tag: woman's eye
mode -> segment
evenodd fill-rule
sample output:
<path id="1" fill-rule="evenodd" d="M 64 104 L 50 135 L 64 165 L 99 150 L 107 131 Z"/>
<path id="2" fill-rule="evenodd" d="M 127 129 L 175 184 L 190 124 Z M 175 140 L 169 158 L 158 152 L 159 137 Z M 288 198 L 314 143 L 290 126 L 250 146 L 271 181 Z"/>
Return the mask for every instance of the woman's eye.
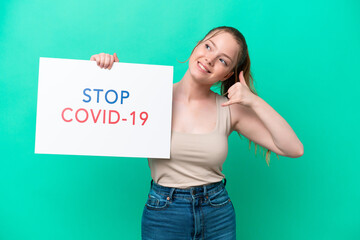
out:
<path id="1" fill-rule="evenodd" d="M 207 44 L 205 44 L 205 47 L 208 49 L 210 49 L 210 46 Z"/>
<path id="2" fill-rule="evenodd" d="M 223 59 L 219 59 L 221 62 L 227 66 L 227 64 Z"/>

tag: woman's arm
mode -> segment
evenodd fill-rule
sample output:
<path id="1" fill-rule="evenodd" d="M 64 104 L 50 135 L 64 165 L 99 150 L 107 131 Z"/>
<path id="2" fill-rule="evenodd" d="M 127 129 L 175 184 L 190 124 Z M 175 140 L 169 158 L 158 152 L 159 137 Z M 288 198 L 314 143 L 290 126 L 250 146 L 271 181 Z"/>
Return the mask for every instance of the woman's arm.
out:
<path id="1" fill-rule="evenodd" d="M 302 156 L 304 151 L 303 145 L 297 137 L 295 133 L 287 122 L 268 104 L 264 100 L 252 93 L 246 84 L 241 71 L 240 76 L 240 82 L 234 84 L 228 91 L 229 101 L 223 104 L 224 107 L 230 105 L 232 129 L 243 135 L 250 140 L 280 155 L 294 158 Z"/>
<path id="2" fill-rule="evenodd" d="M 302 156 L 304 151 L 303 145 L 297 137 L 295 133 L 290 126 L 274 109 L 258 96 L 254 95 L 256 97 L 250 107 L 242 106 L 239 104 L 234 104 L 230 106 L 232 125 L 233 129 L 250 140 L 270 150 L 271 151 L 283 156 L 295 158 Z"/>

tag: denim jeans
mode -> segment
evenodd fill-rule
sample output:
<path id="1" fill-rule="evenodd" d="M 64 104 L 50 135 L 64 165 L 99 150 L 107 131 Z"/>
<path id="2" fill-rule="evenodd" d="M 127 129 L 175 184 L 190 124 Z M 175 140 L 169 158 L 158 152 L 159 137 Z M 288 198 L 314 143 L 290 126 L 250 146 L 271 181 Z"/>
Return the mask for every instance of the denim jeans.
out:
<path id="1" fill-rule="evenodd" d="M 235 211 L 226 189 L 225 190 L 226 178 L 222 181 L 202 186 L 198 186 L 187 189 L 174 188 L 162 186 L 151 181 L 151 186 L 142 216 L 142 224 L 141 228 L 143 240 L 197 240 L 201 239 L 212 240 L 218 239 L 225 240 L 236 240 L 236 234 Z"/>

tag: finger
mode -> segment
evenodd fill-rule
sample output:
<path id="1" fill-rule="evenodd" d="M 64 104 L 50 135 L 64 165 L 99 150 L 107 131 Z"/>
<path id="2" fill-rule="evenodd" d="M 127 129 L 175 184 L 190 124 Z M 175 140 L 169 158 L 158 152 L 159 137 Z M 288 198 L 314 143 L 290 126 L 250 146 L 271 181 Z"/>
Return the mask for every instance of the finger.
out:
<path id="1" fill-rule="evenodd" d="M 239 80 L 242 84 L 243 80 L 243 69 L 239 74 Z"/>
<path id="2" fill-rule="evenodd" d="M 119 60 L 116 53 L 113 54 L 115 61 L 115 62 L 119 62 Z"/>
<path id="3" fill-rule="evenodd" d="M 105 58 L 104 68 L 107 68 L 109 66 L 110 62 L 110 56 L 111 55 L 107 54 L 106 53 Z"/>
<path id="4" fill-rule="evenodd" d="M 236 88 L 235 84 L 231 86 L 228 90 L 228 96 L 227 94 L 228 98 L 231 98 L 234 94 L 236 92 Z"/>
<path id="5" fill-rule="evenodd" d="M 245 84 L 243 85 L 247 86 L 243 73 L 243 71 L 241 71 L 239 75 L 240 83 Z"/>
<path id="6" fill-rule="evenodd" d="M 112 67 L 114 62 L 114 58 L 111 54 L 110 56 L 110 63 L 108 67 L 109 71 Z"/>
<path id="7" fill-rule="evenodd" d="M 103 68 L 105 63 L 105 54 L 101 54 L 100 57 L 100 68 Z"/>
<path id="8" fill-rule="evenodd" d="M 90 60 L 95 61 L 96 61 L 96 63 L 99 67 L 99 62 L 100 60 L 99 55 L 95 54 L 97 55 L 93 55 Z"/>
<path id="9" fill-rule="evenodd" d="M 232 98 L 235 93 L 236 95 L 237 90 L 236 86 L 232 85 L 234 86 L 230 87 L 232 88 L 227 91 L 229 92 L 228 97 L 230 100 L 231 96 Z"/>
<path id="10" fill-rule="evenodd" d="M 222 107 L 223 105 L 223 107 L 231 105 L 235 103 L 234 101 L 230 100 L 226 102 L 221 104 Z"/>

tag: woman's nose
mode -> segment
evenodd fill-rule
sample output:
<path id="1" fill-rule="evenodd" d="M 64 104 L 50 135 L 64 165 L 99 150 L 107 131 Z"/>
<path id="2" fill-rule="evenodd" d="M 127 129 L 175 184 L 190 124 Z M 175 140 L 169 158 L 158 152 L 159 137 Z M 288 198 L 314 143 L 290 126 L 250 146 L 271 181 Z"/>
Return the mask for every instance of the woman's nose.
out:
<path id="1" fill-rule="evenodd" d="M 210 64 L 208 65 L 213 66 L 215 58 L 215 56 L 211 55 L 207 55 L 209 56 L 206 56 L 205 60 L 207 64 Z"/>

